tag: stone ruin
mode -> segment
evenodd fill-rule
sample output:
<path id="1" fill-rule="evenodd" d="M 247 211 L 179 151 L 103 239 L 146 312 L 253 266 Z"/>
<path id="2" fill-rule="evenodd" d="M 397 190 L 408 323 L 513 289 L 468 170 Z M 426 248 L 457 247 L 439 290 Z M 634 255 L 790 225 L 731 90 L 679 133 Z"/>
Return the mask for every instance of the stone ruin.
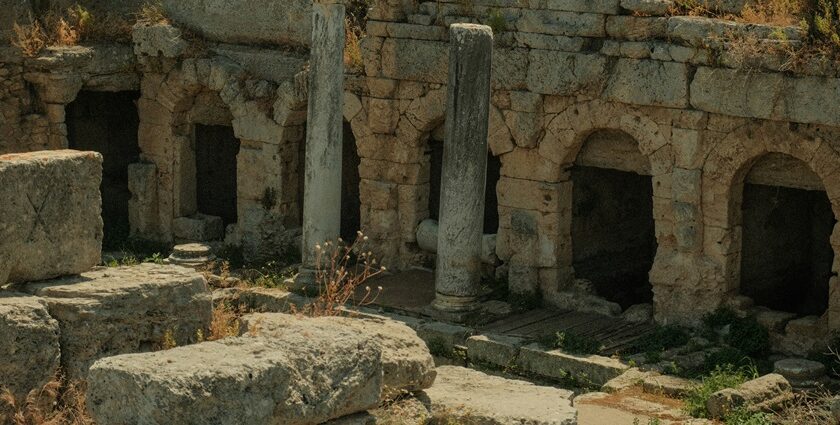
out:
<path id="1" fill-rule="evenodd" d="M 792 70 L 769 52 L 746 70 L 731 38 L 735 35 L 764 42 L 800 42 L 803 36 L 793 28 L 669 14 L 669 1 L 624 0 L 516 2 L 498 0 L 375 1 L 370 9 L 357 67 L 346 67 L 339 59 L 344 39 L 343 6 L 306 0 L 202 3 L 164 0 L 169 22 L 137 23 L 128 42 L 50 48 L 26 58 L 14 46 L 0 44 L 0 153 L 54 151 L 46 168 L 37 168 L 45 152 L 3 158 L 17 166 L 0 170 L 0 194 L 11 201 L 0 206 L 0 282 L 59 281 L 23 285 L 19 298 L 31 317 L 50 317 L 57 322 L 43 329 L 45 341 L 66 325 L 55 310 L 62 299 L 105 299 L 116 294 L 73 293 L 65 275 L 83 273 L 84 280 L 123 279 L 87 271 L 99 262 L 99 244 L 130 236 L 169 243 L 214 241 L 240 247 L 248 260 L 273 259 L 291 247 L 301 250 L 307 269 L 315 243 L 364 230 L 380 261 L 394 272 L 435 265 L 437 272 L 435 308 L 453 313 L 476 309 L 482 275 L 503 278 L 511 293 L 540 296 L 550 306 L 611 314 L 650 308 L 657 323 L 696 325 L 704 314 L 723 306 L 754 315 L 773 332 L 777 350 L 800 354 L 817 349 L 840 327 L 838 280 L 840 239 L 840 115 L 835 102 L 840 85 L 836 69 L 817 60 Z M 0 6 L 13 12 L 0 18 L 0 35 L 10 36 L 11 23 L 32 13 L 27 3 L 0 0 Z M 454 36 L 453 23 L 491 23 L 496 27 L 489 37 Z M 108 354 L 141 351 L 164 329 L 156 326 L 125 350 L 101 351 Z M 85 369 L 93 356 L 71 356 L 60 364 Z M 72 220 L 51 234 L 51 217 L 70 211 Z M 92 213 L 101 192 L 104 233 Z M 184 303 L 203 303 L 200 289 L 185 293 Z M 102 155 L 66 153 L 63 148 L 98 152 Z M 92 2 L 99 10 L 115 8 L 107 2 Z M 166 277 L 186 286 L 190 277 Z"/>

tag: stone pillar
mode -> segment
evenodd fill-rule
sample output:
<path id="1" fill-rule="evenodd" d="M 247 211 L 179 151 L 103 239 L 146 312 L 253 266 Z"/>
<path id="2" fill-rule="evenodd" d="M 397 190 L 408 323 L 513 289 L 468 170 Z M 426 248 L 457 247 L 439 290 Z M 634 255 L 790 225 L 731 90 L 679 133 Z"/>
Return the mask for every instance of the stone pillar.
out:
<path id="1" fill-rule="evenodd" d="M 315 246 L 329 240 L 337 240 L 340 231 L 342 160 L 342 133 L 344 78 L 343 52 L 345 39 L 345 8 L 343 4 L 314 2 L 312 18 L 312 42 L 310 48 L 310 60 L 304 191 L 302 255 L 304 268 L 310 269 L 316 265 Z"/>
<path id="2" fill-rule="evenodd" d="M 455 24 L 450 27 L 450 50 L 446 129 L 447 138 L 444 145 L 436 276 L 436 298 L 433 305 L 438 310 L 450 312 L 470 311 L 476 308 L 480 290 L 484 203 L 487 161 L 491 58 L 493 45 L 493 31 L 487 26 L 469 24 Z"/>

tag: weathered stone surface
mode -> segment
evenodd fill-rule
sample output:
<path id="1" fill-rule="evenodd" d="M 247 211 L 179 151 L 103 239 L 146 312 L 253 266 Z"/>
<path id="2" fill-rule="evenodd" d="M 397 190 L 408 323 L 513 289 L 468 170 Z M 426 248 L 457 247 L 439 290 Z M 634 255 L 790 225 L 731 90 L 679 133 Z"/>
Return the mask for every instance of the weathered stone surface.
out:
<path id="1" fill-rule="evenodd" d="M 532 92 L 557 95 L 571 95 L 581 92 L 585 93 L 591 91 L 598 92 L 606 80 L 607 60 L 606 56 L 581 54 L 542 50 L 531 50 L 529 54 L 529 66 L 527 78 L 527 88 Z"/>
<path id="2" fill-rule="evenodd" d="M 167 14 L 177 23 L 193 29 L 208 38 L 218 41 L 247 44 L 285 44 L 308 45 L 310 40 L 312 0 L 290 0 L 281 2 L 267 1 L 258 1 L 201 0 L 196 2 L 185 2 L 177 0 L 164 0 L 163 6 Z"/>
<path id="3" fill-rule="evenodd" d="M 436 297 L 432 306 L 443 311 L 462 311 L 474 309 L 481 292 L 481 267 L 484 207 L 484 190 L 486 182 L 490 93 L 490 76 L 493 46 L 493 34 L 490 27 L 470 24 L 458 24 L 450 27 L 450 41 L 449 82 L 447 90 L 446 142 L 443 151 L 437 256 L 435 279 Z"/>
<path id="4" fill-rule="evenodd" d="M 642 387 L 646 393 L 665 395 L 674 398 L 682 398 L 696 383 L 686 379 L 669 375 L 661 375 L 659 376 L 651 376 L 647 377 L 643 380 Z"/>
<path id="5" fill-rule="evenodd" d="M 173 220 L 173 234 L 178 241 L 191 242 L 203 242 L 215 240 L 223 238 L 224 234 L 224 225 L 221 217 L 202 214 L 199 213 L 189 217 L 180 217 Z"/>
<path id="6" fill-rule="evenodd" d="M 210 293 L 203 277 L 190 269 L 145 263 L 137 266 L 99 269 L 78 276 L 27 284 L 21 288 L 25 292 L 44 298 L 51 316 L 57 320 L 60 328 L 61 364 L 68 376 L 75 379 L 84 377 L 89 366 L 97 359 L 108 356 L 150 350 L 162 344 L 165 334 L 170 333 L 177 343 L 183 344 L 194 339 L 198 330 L 206 331 L 209 326 L 212 310 Z"/>
<path id="7" fill-rule="evenodd" d="M 134 52 L 138 55 L 161 56 L 169 58 L 174 58 L 180 56 L 188 47 L 187 41 L 183 39 L 181 30 L 169 24 L 154 24 L 152 25 L 139 25 L 135 27 L 132 32 L 132 39 L 134 46 Z"/>
<path id="8" fill-rule="evenodd" d="M 764 410 L 768 411 L 791 399 L 793 395 L 790 383 L 782 376 L 778 374 L 770 374 L 747 382 L 734 389 L 724 389 L 713 394 L 708 400 L 706 406 L 712 418 L 723 418 L 729 412 L 736 408 L 743 406 L 753 410 Z"/>
<path id="9" fill-rule="evenodd" d="M 620 4 L 622 8 L 649 15 L 665 15 L 673 5 L 673 0 L 621 0 Z"/>
<path id="10" fill-rule="evenodd" d="M 466 342 L 467 353 L 470 360 L 477 363 L 487 363 L 503 367 L 507 367 L 513 364 L 519 352 L 519 348 L 525 343 L 521 338 L 501 335 L 486 334 L 488 335 L 478 335 L 468 338 Z"/>
<path id="11" fill-rule="evenodd" d="M 438 378 L 434 386 L 420 394 L 419 398 L 429 405 L 433 418 L 447 419 L 459 423 L 476 423 L 494 425 L 532 424 L 537 425 L 572 425 L 577 423 L 577 411 L 571 406 L 572 392 L 555 388 L 537 386 L 528 382 L 507 379 L 489 375 L 470 369 L 452 366 L 443 366 L 438 369 Z"/>
<path id="12" fill-rule="evenodd" d="M 658 373 L 647 371 L 642 371 L 637 368 L 631 368 L 620 375 L 610 380 L 603 385 L 601 389 L 604 392 L 609 393 L 613 393 L 641 385 L 648 378 L 658 376 Z"/>
<path id="13" fill-rule="evenodd" d="M 592 384 L 600 386 L 625 372 L 630 367 L 617 360 L 599 355 L 575 355 L 567 354 L 559 350 L 546 350 L 537 344 L 532 344 L 522 348 L 517 359 L 516 363 L 521 369 L 547 377 L 557 379 L 573 378 L 588 384 Z"/>
<path id="14" fill-rule="evenodd" d="M 45 303 L 40 299 L 31 296 L 13 292 L 0 290 L 0 364 L 0 391 L 8 388 L 17 399 L 22 400 L 32 389 L 39 389 L 52 378 L 59 368 L 60 353 L 59 348 L 59 332 L 58 323 L 49 316 Z"/>
<path id="15" fill-rule="evenodd" d="M 335 241 L 339 237 L 341 221 L 343 99 L 344 91 L 344 70 L 343 53 L 345 37 L 345 9 L 343 4 L 314 3 L 312 9 L 312 35 L 308 92 L 309 96 L 306 129 L 306 141 L 304 175 L 302 243 L 302 259 L 304 268 L 314 269 L 319 256 L 316 247 L 327 241 Z"/>
<path id="16" fill-rule="evenodd" d="M 688 107 L 688 96 L 689 70 L 687 65 L 679 63 L 631 59 L 619 59 L 612 71 L 611 77 L 602 97 L 606 99 L 632 104 L 676 107 Z"/>
<path id="17" fill-rule="evenodd" d="M 63 150 L 13 154 L 0 156 L 0 214 L 0 283 L 41 280 L 88 270 L 99 262 L 103 233 L 102 227 L 100 187 L 102 171 L 102 157 L 99 153 Z"/>
<path id="18" fill-rule="evenodd" d="M 825 379 L 827 370 L 825 364 L 818 362 L 804 359 L 793 358 L 789 358 L 774 362 L 774 372 L 781 375 L 790 382 L 793 387 L 813 387 L 819 382 Z"/>
<path id="19" fill-rule="evenodd" d="M 257 329 L 258 334 L 262 336 L 284 338 L 286 334 L 305 332 L 311 335 L 327 334 L 334 328 L 360 335 L 370 342 L 382 352 L 381 360 L 383 369 L 383 399 L 388 399 L 403 392 L 417 391 L 430 387 L 435 380 L 434 361 L 426 345 L 411 328 L 399 322 L 382 317 L 367 316 L 363 319 L 336 317 L 307 318 L 284 314 L 258 313 L 244 316 L 241 323 L 245 329 Z"/>
<path id="20" fill-rule="evenodd" d="M 88 406 L 97 423 L 186 424 L 316 424 L 374 407 L 378 404 L 382 381 L 380 351 L 373 342 L 345 328 L 333 327 L 328 332 L 321 330 L 309 335 L 298 332 L 269 337 L 237 337 L 151 353 L 120 355 L 99 360 L 90 368 Z"/>

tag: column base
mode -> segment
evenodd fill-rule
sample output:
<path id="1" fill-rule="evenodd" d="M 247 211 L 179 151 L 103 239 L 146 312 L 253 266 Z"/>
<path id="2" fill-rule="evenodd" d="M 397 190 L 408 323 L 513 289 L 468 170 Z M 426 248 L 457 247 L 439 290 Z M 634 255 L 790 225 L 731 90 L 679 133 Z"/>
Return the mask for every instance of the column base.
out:
<path id="1" fill-rule="evenodd" d="M 472 312 L 478 310 L 481 306 L 480 301 L 480 297 L 472 296 L 453 296 L 437 293 L 435 299 L 431 305 L 433 308 L 442 312 L 453 313 L 457 313 Z"/>

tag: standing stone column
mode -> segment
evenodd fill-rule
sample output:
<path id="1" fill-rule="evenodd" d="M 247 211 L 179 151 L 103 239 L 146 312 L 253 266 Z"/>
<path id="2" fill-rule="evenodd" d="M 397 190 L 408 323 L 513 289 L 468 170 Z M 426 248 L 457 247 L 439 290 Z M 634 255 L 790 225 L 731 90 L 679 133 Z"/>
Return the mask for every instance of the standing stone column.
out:
<path id="1" fill-rule="evenodd" d="M 450 50 L 446 129 L 446 139 L 444 144 L 436 277 L 436 297 L 433 306 L 442 311 L 455 312 L 468 311 L 476 308 L 480 290 L 482 239 L 488 144 L 488 134 L 491 58 L 493 45 L 493 35 L 490 27 L 471 24 L 455 24 L 450 27 Z"/>
<path id="2" fill-rule="evenodd" d="M 337 240 L 340 230 L 341 204 L 342 136 L 344 77 L 343 53 L 345 40 L 345 5 L 317 1 L 313 3 L 312 26 L 312 42 L 310 48 L 310 59 L 304 191 L 302 258 L 304 268 L 313 269 L 316 260 L 315 246 L 329 240 Z"/>

